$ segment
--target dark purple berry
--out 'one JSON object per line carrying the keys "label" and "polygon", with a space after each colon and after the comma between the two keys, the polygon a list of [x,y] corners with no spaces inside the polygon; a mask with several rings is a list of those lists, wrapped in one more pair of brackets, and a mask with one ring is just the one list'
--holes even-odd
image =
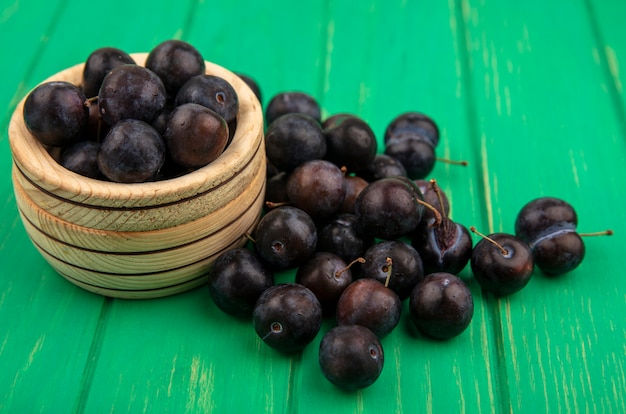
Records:
{"label": "dark purple berry", "polygon": [[321,327],[322,315],[322,309],[318,300],[311,290],[299,284],[292,283],[275,285],[265,290],[260,296],[253,310],[253,326],[258,336],[269,346],[279,351],[287,353],[300,351],[314,339]]}
{"label": "dark purple berry", "polygon": [[382,346],[377,336],[366,327],[355,325],[345,325],[332,328],[323,337],[320,343],[319,354],[319,363],[323,374],[328,381],[340,388],[351,391],[365,388],[371,385],[380,377],[384,364],[384,355]]}
{"label": "dark purple berry", "polygon": [[362,231],[358,218],[353,214],[345,213],[337,216],[327,223],[319,232],[318,237],[317,250],[334,253],[343,259],[346,263],[350,263],[362,256],[369,247],[374,244],[374,238],[372,235]]}
{"label": "dark purple berry", "polygon": [[89,118],[89,110],[85,103],[86,97],[82,90],[69,82],[59,81],[54,81],[41,84],[32,90],[27,97],[24,105],[23,114],[25,124],[30,133],[43,145],[55,147],[63,147],[79,140],[86,128]]}
{"label": "dark purple berry", "polygon": [[269,264],[272,269],[279,270],[294,268],[302,264],[312,256],[315,251],[317,242],[317,230],[313,221],[307,213],[300,209],[290,206],[282,206],[271,210],[261,218],[255,232],[255,247],[264,261]]}
{"label": "dark purple berry", "polygon": [[217,113],[201,105],[190,103],[176,107],[169,116],[164,136],[170,156],[174,162],[186,168],[194,169],[207,165],[219,157],[225,149],[229,137],[228,127],[224,119]]}
{"label": "dark purple berry", "polygon": [[[585,255],[585,246],[580,234],[575,231],[578,223],[577,215],[573,207],[565,201],[554,197],[542,197],[531,201],[525,205],[517,215],[515,225],[515,234],[529,245],[533,254],[534,262],[546,275],[558,275],[569,272],[579,266]],[[613,235],[612,229],[603,232],[585,233],[586,236]]]}
{"label": "dark purple berry", "polygon": [[308,260],[298,268],[295,278],[295,282],[303,285],[311,290],[319,300],[324,314],[330,314],[334,313],[339,298],[347,286],[353,282],[352,272],[345,261],[335,254],[327,252],[317,252]]}
{"label": "dark purple berry", "polygon": [[293,205],[307,212],[314,220],[322,218],[327,218],[338,213],[343,203],[346,191],[343,172],[334,164],[328,161],[322,160],[311,160],[303,163],[294,169],[289,175],[286,188],[289,199],[293,202]]}
{"label": "dark purple berry", "polygon": [[520,239],[512,235],[501,233],[495,233],[483,238],[475,245],[471,258],[471,266],[473,275],[484,290],[499,296],[510,295],[524,288],[530,280],[533,273],[534,264],[532,253],[528,245]]}
{"label": "dark purple berry", "polygon": [[447,273],[434,273],[428,275],[417,284],[409,298],[409,312],[412,320],[420,332],[427,336],[437,339],[449,339],[459,335],[469,326],[474,312],[474,304],[471,292],[465,283],[457,276]]}
{"label": "dark purple berry", "polygon": [[217,307],[226,313],[238,316],[250,316],[256,303],[262,292],[274,285],[274,277],[272,272],[253,251],[245,248],[235,248],[220,254],[215,261],[209,273],[208,282],[209,292]]}
{"label": "dark purple berry", "polygon": [[151,50],[146,60],[145,67],[151,70],[161,78],[168,96],[174,98],[183,84],[193,77],[205,73],[205,62],[202,56],[197,49],[190,44],[184,41],[171,39],[163,42],[158,45]]}
{"label": "dark purple berry", "polygon": [[402,302],[396,293],[377,280],[370,278],[363,278],[352,282],[343,292],[339,298],[336,309],[336,318],[339,325],[359,325],[367,327],[380,338],[387,336],[398,324],[402,313]]}
{"label": "dark purple berry", "polygon": [[193,77],[180,87],[175,99],[175,105],[178,106],[188,103],[195,103],[206,107],[217,113],[224,118],[227,123],[234,121],[239,111],[239,101],[237,93],[231,84],[223,78],[214,75],[202,74]]}
{"label": "dark purple berry", "polygon": [[129,183],[146,181],[155,176],[165,161],[165,145],[161,136],[153,127],[143,121],[128,119],[117,123],[112,127],[102,143],[98,156],[98,165],[103,174],[111,181]]}
{"label": "dark purple berry", "polygon": [[100,143],[93,141],[79,141],[64,148],[61,154],[60,163],[67,169],[83,176],[98,179],[104,179],[103,175],[99,169],[97,160],[100,147]]}
{"label": "dark purple berry", "polygon": [[415,133],[401,133],[390,137],[385,146],[385,154],[397,159],[405,167],[408,176],[414,179],[421,179],[427,177],[434,167],[436,161],[435,152],[435,148],[430,140],[419,134]]}
{"label": "dark purple berry", "polygon": [[407,172],[406,169],[399,160],[389,155],[383,154],[376,154],[373,160],[363,169],[357,172],[357,175],[370,182],[384,178],[402,176],[407,176]]}
{"label": "dark purple berry", "polygon": [[427,138],[432,143],[433,147],[437,146],[439,139],[439,128],[433,119],[429,116],[425,114],[417,112],[406,112],[399,115],[390,122],[385,130],[384,139],[385,143],[394,136],[405,133],[417,133]]}
{"label": "dark purple berry", "polygon": [[121,120],[128,119],[135,119],[149,123],[153,122],[166,105],[166,95],[163,83],[155,73],[138,65],[127,64],[113,68],[105,77],[99,91],[99,108],[102,119],[111,126]]}
{"label": "dark purple berry", "polygon": [[425,273],[445,272],[453,274],[458,274],[464,269],[469,261],[472,254],[472,238],[467,228],[461,224],[455,222],[444,216],[439,223],[433,219],[424,220],[413,234],[412,241],[412,245],[419,253],[423,261]]}
{"label": "dark purple berry", "polygon": [[340,167],[345,167],[348,172],[355,172],[364,169],[374,158],[377,152],[377,141],[374,133],[368,124],[363,120],[355,116],[347,116],[335,122],[329,127],[323,130],[326,137],[327,149],[325,158]]}
{"label": "dark purple berry", "polygon": [[362,229],[377,238],[388,240],[396,239],[409,234],[417,228],[422,216],[423,207],[421,203],[421,194],[418,188],[411,182],[394,177],[389,177],[372,182],[361,191],[355,203],[355,212],[361,223]]}
{"label": "dark purple berry", "polygon": [[363,257],[365,261],[361,266],[361,272],[360,277],[367,278],[373,278],[384,284],[388,282],[388,287],[395,292],[401,300],[408,298],[413,289],[418,282],[424,278],[424,268],[420,255],[411,245],[399,240],[389,240],[374,244],[364,253]]}
{"label": "dark purple berry", "polygon": [[82,87],[86,96],[90,98],[97,96],[104,77],[114,68],[126,64],[135,64],[134,59],[126,52],[117,48],[111,47],[105,47],[94,50],[88,57],[84,66],[82,78]]}
{"label": "dark purple berry", "polygon": [[265,140],[267,157],[273,165],[282,171],[290,172],[299,165],[310,160],[323,159],[326,152],[326,141],[319,122],[307,115],[295,113],[291,113],[279,117],[268,126],[265,136]]}
{"label": "dark purple berry", "polygon": [[318,103],[312,96],[304,92],[294,91],[277,93],[269,102],[266,107],[265,116],[268,126],[282,115],[295,113],[302,114],[309,116],[319,123],[321,122],[321,111]]}

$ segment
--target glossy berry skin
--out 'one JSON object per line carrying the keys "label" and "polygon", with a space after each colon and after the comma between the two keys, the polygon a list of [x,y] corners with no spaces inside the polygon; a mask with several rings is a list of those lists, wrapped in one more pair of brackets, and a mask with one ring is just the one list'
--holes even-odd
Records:
{"label": "glossy berry skin", "polygon": [[69,82],[59,81],[54,81],[41,84],[32,90],[27,97],[24,105],[23,114],[25,124],[30,133],[43,145],[55,147],[62,147],[73,143],[80,139],[87,126],[89,118],[89,109],[85,105],[86,97],[82,90]]}
{"label": "glossy berry skin", "polygon": [[361,177],[354,175],[348,175],[344,177],[344,181],[346,190],[346,194],[343,202],[339,212],[342,213],[355,214],[355,203],[357,198],[360,193],[369,183]]}
{"label": "glossy berry skin", "polygon": [[145,67],[149,69],[162,79],[166,92],[169,97],[174,98],[183,84],[193,77],[204,73],[206,68],[203,57],[195,47],[188,43],[180,40],[171,39],[163,42],[154,47],[150,52],[146,60]]}
{"label": "glossy berry skin", "polygon": [[474,311],[473,297],[467,285],[458,277],[448,273],[442,272],[428,275],[416,285],[409,299],[409,312],[411,319],[420,332],[429,337],[443,340],[450,339],[459,335],[468,327],[472,319]]}
{"label": "glossy berry skin", "polygon": [[223,152],[228,142],[229,130],[225,120],[217,113],[199,104],[189,103],[175,108],[169,116],[164,137],[170,156],[174,162],[186,168],[193,169],[202,167],[216,160]]}
{"label": "glossy berry skin", "polygon": [[[374,237],[362,231],[358,218],[353,214],[346,213],[338,215],[325,225],[321,229],[318,234],[317,250],[330,252],[335,254],[342,258],[347,264],[362,256],[370,246],[374,244]],[[358,262],[353,266],[358,267]]]}
{"label": "glossy berry skin", "polygon": [[422,222],[418,228],[413,234],[412,239],[412,245],[419,252],[424,264],[424,270],[426,274],[438,272],[445,272],[453,274],[457,274],[465,268],[471,258],[473,245],[471,236],[467,228],[461,224],[457,223],[446,217],[442,217],[441,223],[437,224],[434,219],[428,219]]}
{"label": "glossy berry skin", "polygon": [[416,200],[421,199],[421,194],[414,183],[403,180],[396,177],[389,177],[372,182],[362,190],[355,202],[355,212],[361,223],[362,229],[377,238],[388,240],[396,239],[408,235],[416,229],[422,217],[423,206]]}
{"label": "glossy berry skin", "polygon": [[548,275],[558,275],[569,272],[579,266],[585,256],[585,246],[581,237],[576,233],[577,215],[573,207],[566,201],[552,197],[541,197],[531,201],[524,206],[517,215],[515,223],[515,234],[522,240],[529,244],[533,254],[535,265]]}
{"label": "glossy berry skin", "polygon": [[435,147],[429,139],[417,133],[403,132],[390,137],[385,146],[385,154],[399,160],[406,170],[408,176],[414,179],[422,179],[429,175],[433,169],[436,161],[435,152]]}
{"label": "glossy berry skin", "polygon": [[[442,216],[448,217],[450,212],[450,204],[447,196],[443,190],[439,189],[443,205],[442,207],[436,192],[433,188],[432,184],[427,180],[421,179],[416,179],[415,183],[423,194],[424,200],[427,203],[437,209]],[[434,213],[429,209],[424,209],[423,220],[424,221],[435,218]]]}
{"label": "glossy berry skin", "polygon": [[498,296],[510,295],[517,292],[526,286],[530,280],[534,269],[533,255],[527,243],[512,235],[501,233],[497,233],[488,236],[505,249],[506,253],[486,239],[480,240],[474,248],[471,259],[471,266],[474,277],[483,289]]}
{"label": "glossy berry skin", "polygon": [[102,143],[98,155],[98,166],[101,172],[111,181],[129,183],[143,182],[155,176],[165,161],[165,145],[162,137],[153,127],[143,121],[128,119],[116,123],[109,131]]}
{"label": "glossy berry skin", "polygon": [[357,325],[344,325],[334,327],[325,334],[320,342],[319,355],[319,363],[324,377],[335,386],[348,391],[352,391],[365,388],[371,385],[380,377],[384,364],[384,354],[382,346],[376,335],[367,328]]}
{"label": "glossy berry skin", "polygon": [[402,176],[407,176],[406,168],[403,165],[398,159],[386,154],[382,154],[378,153],[373,159],[365,168],[357,172],[357,175],[370,182],[383,178]]}
{"label": "glossy berry skin", "polygon": [[394,136],[405,133],[417,133],[427,138],[432,143],[433,147],[438,145],[439,139],[439,129],[435,121],[429,116],[423,113],[411,111],[400,114],[390,122],[385,131],[384,136],[384,141],[385,143]]}
{"label": "glossy berry skin", "polygon": [[565,201],[554,197],[541,197],[533,200],[524,205],[516,217],[515,226],[515,234],[520,238],[528,242],[555,231],[562,230],[572,230],[576,228],[578,221],[577,215],[572,205]]}
{"label": "glossy berry skin", "polygon": [[345,289],[339,298],[336,309],[336,317],[338,325],[359,325],[367,327],[380,338],[387,336],[398,324],[402,313],[402,302],[396,293],[375,279],[369,278],[362,278],[354,281]]}
{"label": "glossy berry skin", "polygon": [[223,78],[213,75],[203,74],[192,77],[180,87],[175,99],[175,105],[178,106],[188,103],[195,103],[206,107],[217,113],[224,118],[227,123],[234,121],[239,111],[239,102],[237,93],[231,84]]}
{"label": "glossy berry skin", "polygon": [[265,290],[260,296],[254,307],[252,316],[253,326],[258,336],[270,347],[285,353],[290,353],[300,351],[314,339],[321,327],[322,315],[322,308],[317,298],[308,288],[296,283],[275,285]]}
{"label": "glossy berry skin", "polygon": [[264,261],[274,270],[282,270],[299,266],[311,257],[315,251],[317,242],[317,230],[313,221],[307,213],[300,209],[290,206],[282,206],[271,210],[261,218],[255,232],[255,247]]}
{"label": "glossy berry skin", "polygon": [[306,161],[318,159],[323,159],[326,152],[326,140],[319,122],[307,115],[296,113],[290,113],[282,116],[273,121],[268,127],[265,136],[266,152],[268,160],[281,171],[290,172],[298,166]]}
{"label": "glossy berry skin", "polygon": [[228,314],[244,317],[250,316],[257,301],[262,292],[274,285],[274,277],[272,272],[252,250],[244,248],[234,248],[219,255],[213,264],[208,276],[208,289],[211,297],[218,308]]}
{"label": "glossy berry skin", "polygon": [[102,118],[108,125],[112,126],[119,121],[125,119],[135,119],[149,123],[153,122],[166,105],[166,92],[162,80],[153,72],[146,68],[136,65],[128,64],[115,67],[105,76],[98,94],[100,114]]}
{"label": "glossy berry skin", "polygon": [[329,252],[317,252],[306,262],[298,268],[294,281],[308,288],[313,292],[320,302],[324,315],[334,314],[338,299],[349,284],[353,282],[352,272],[347,266],[346,262],[338,256]]}
{"label": "glossy berry skin", "polygon": [[346,190],[343,173],[336,165],[328,161],[322,160],[311,160],[305,162],[294,169],[287,178],[286,189],[289,198],[293,203],[293,205],[307,212],[314,220],[322,218],[327,218],[338,213],[344,201]]}
{"label": "glossy berry skin", "polygon": [[95,50],[88,56],[83,69],[82,82],[82,87],[86,96],[91,97],[97,96],[99,90],[104,77],[114,68],[126,64],[135,64],[134,59],[127,53],[120,49],[112,47],[103,47]]}
{"label": "glossy berry skin", "polygon": [[325,158],[340,167],[345,167],[348,172],[355,172],[364,169],[374,158],[377,152],[377,143],[375,135],[369,124],[360,118],[355,116],[346,116],[335,121],[331,127],[324,129],[327,145],[327,150]]}
{"label": "glossy berry skin", "polygon": [[97,179],[105,179],[105,178],[99,169],[97,160],[100,147],[100,143],[95,141],[82,140],[64,148],[61,154],[60,163],[62,165],[69,170],[86,177]]}
{"label": "glossy berry skin", "polygon": [[265,117],[267,124],[269,125],[282,115],[295,113],[307,115],[315,120],[316,122],[321,123],[321,111],[319,105],[314,97],[307,93],[299,91],[288,91],[281,92],[272,97],[266,106]]}
{"label": "glossy berry skin", "polygon": [[[401,300],[407,299],[417,283],[424,278],[424,269],[422,260],[419,254],[411,245],[399,240],[389,240],[380,242],[372,245],[363,255],[365,262],[361,266],[361,272],[360,277],[365,278],[372,278],[384,284],[389,276],[388,287],[396,293]],[[391,264],[386,260],[391,258]]]}

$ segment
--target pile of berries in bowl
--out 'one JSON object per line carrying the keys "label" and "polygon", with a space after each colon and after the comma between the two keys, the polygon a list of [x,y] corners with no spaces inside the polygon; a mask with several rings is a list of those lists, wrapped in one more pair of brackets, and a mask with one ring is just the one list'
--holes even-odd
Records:
{"label": "pile of berries in bowl", "polygon": [[182,41],[170,40],[157,45],[150,53],[129,54],[111,47],[95,50],[85,62],[57,73],[33,89],[17,106],[9,127],[10,146],[14,162],[12,177],[15,195],[22,221],[32,242],[55,270],[71,282],[91,291],[112,297],[145,298],[164,296],[184,291],[205,283],[208,267],[220,253],[243,244],[258,221],[264,200],[266,161],[263,134],[263,115],[259,100],[243,78],[220,66],[204,60],[194,47]]}

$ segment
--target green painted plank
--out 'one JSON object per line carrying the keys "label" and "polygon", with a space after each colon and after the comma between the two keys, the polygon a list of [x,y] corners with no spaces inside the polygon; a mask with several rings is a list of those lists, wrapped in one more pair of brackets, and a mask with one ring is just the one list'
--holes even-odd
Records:
{"label": "green painted plank", "polygon": [[594,57],[604,68],[608,81],[606,85],[607,90],[611,93],[614,100],[614,108],[619,114],[622,123],[622,127],[626,132],[626,69],[626,46],[624,39],[626,33],[623,22],[623,18],[626,14],[626,3],[607,0],[587,0],[586,5],[594,36],[598,42],[594,52]]}
{"label": "green painted plank", "polygon": [[553,195],[570,201],[578,210],[580,231],[614,228],[616,237],[587,240],[587,258],[578,269],[560,278],[548,278],[538,271],[528,287],[517,295],[493,301],[498,308],[502,334],[498,358],[503,364],[502,379],[507,382],[511,411],[518,412],[622,412],[625,408],[624,392],[625,338],[624,318],[625,308],[623,287],[615,279],[620,273],[618,266],[624,229],[624,211],[610,207],[623,204],[624,162],[626,147],[610,94],[605,86],[609,81],[593,51],[598,46],[583,2],[550,4],[530,1],[512,6],[492,1],[481,2],[463,1],[461,5],[468,42],[470,80],[475,92],[476,128],[471,137],[480,143],[484,171],[485,202],[489,208],[490,230],[512,232],[516,214],[525,202],[542,195]]}
{"label": "green painted plank", "polygon": [[302,2],[297,4],[284,0],[272,1],[270,5],[262,2],[246,1],[235,4],[227,2],[200,2],[188,29],[184,33],[184,38],[196,45],[206,59],[221,65],[233,71],[245,73],[256,79],[263,93],[265,104],[277,93],[292,90],[304,91],[316,97],[320,96],[323,72],[325,63],[327,6],[322,2]]}

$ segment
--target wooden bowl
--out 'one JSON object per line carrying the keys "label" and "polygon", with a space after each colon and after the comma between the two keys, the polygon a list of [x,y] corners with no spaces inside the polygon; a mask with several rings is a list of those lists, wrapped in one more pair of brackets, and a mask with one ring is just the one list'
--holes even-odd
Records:
{"label": "wooden bowl", "polygon": [[[223,154],[211,164],[180,177],[154,182],[126,184],[101,181],[81,176],[62,167],[45,147],[28,132],[23,119],[24,98],[13,113],[9,127],[9,138],[13,161],[12,179],[17,204],[23,224],[32,242],[54,269],[69,281],[90,291],[112,297],[129,298],[153,298],[182,292],[205,283],[210,265],[218,255],[228,249],[243,245],[259,219],[264,199],[266,169],[262,109],[253,92],[238,76],[219,66],[206,61],[206,72],[223,78],[232,84],[238,94],[240,105],[235,135]],[[79,85],[82,77],[83,63],[57,73],[45,81],[64,80]],[[131,55],[138,64],[144,64],[147,53]]]}

